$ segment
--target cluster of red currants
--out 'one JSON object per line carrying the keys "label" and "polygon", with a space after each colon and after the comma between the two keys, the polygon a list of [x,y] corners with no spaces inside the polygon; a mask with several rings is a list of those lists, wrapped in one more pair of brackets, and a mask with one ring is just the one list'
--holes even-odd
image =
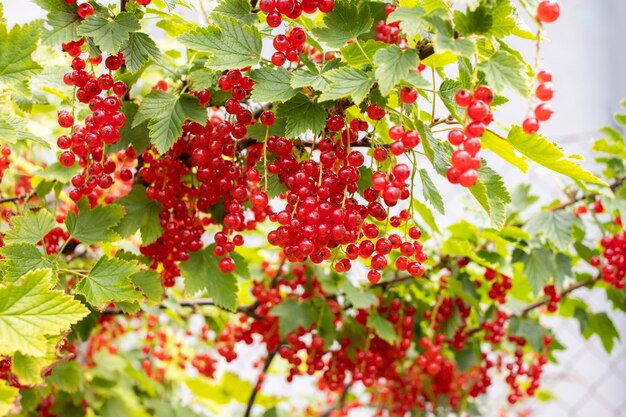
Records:
{"label": "cluster of red currants", "polygon": [[[82,52],[81,42],[64,44],[64,49],[72,58],[72,70],[64,75],[64,84],[75,87],[75,97],[79,102],[87,103],[91,112],[84,120],[84,125],[76,125],[73,113],[63,110],[58,112],[58,123],[62,128],[71,129],[69,135],[62,135],[57,140],[57,145],[62,150],[58,161],[65,167],[73,166],[77,160],[82,169],[81,173],[73,177],[71,181],[74,188],[69,193],[71,200],[78,201],[85,195],[94,201],[98,196],[97,189],[109,189],[113,184],[117,163],[111,158],[106,156],[104,149],[106,145],[115,144],[120,138],[120,130],[126,123],[126,117],[121,111],[122,102],[120,98],[127,93],[126,83],[120,81],[116,82],[110,73],[120,68],[123,62],[123,55],[111,55],[105,61],[105,65],[109,72],[96,77],[92,67],[103,61],[101,56],[89,59],[93,71],[86,71],[87,62],[79,57]],[[132,180],[132,172],[127,169],[119,174],[124,181]]]}
{"label": "cluster of red currants", "polygon": [[604,236],[600,242],[603,249],[602,260],[599,256],[591,258],[590,263],[592,266],[601,267],[601,272],[602,280],[618,289],[623,289],[626,285],[626,232],[621,232],[611,236]]}
{"label": "cluster of red currants", "polygon": [[493,114],[489,107],[494,99],[494,94],[488,86],[483,85],[476,88],[473,93],[466,89],[461,89],[456,93],[455,98],[457,105],[466,109],[464,129],[452,129],[448,135],[448,141],[458,149],[451,156],[452,165],[447,172],[448,180],[453,184],[459,184],[464,187],[469,188],[476,184],[478,177],[478,170],[482,164],[478,153],[482,147],[480,138],[484,133],[487,127],[493,120]]}
{"label": "cluster of red currants", "polygon": [[[540,353],[533,352],[531,360],[527,363],[524,360],[524,352],[523,348],[527,343],[526,337],[509,335],[507,340],[515,346],[515,351],[513,356],[510,361],[505,361],[502,355],[499,355],[498,362],[498,368],[505,367],[505,381],[509,387],[510,392],[506,400],[511,404],[517,403],[524,395],[533,396],[540,385],[540,379],[543,372],[543,368],[547,362],[546,356]],[[544,349],[548,349],[551,340],[549,336],[543,338]]]}
{"label": "cluster of red currants", "polygon": [[506,300],[507,292],[512,289],[512,279],[508,276],[499,273],[489,268],[487,268],[484,273],[484,277],[486,281],[491,283],[488,293],[489,298],[496,301],[500,304],[505,304]]}
{"label": "cluster of red currants", "polygon": [[552,82],[552,73],[546,69],[542,71],[538,72],[536,78],[538,82],[535,92],[535,97],[543,103],[536,106],[534,110],[534,117],[527,117],[522,124],[524,131],[529,134],[534,134],[540,129],[540,122],[548,121],[551,117],[553,113],[551,106],[547,102],[553,99],[554,91],[554,86]]}
{"label": "cluster of red currants", "polygon": [[558,294],[554,285],[547,285],[543,287],[544,293],[549,299],[548,303],[546,307],[548,311],[552,313],[557,311],[558,307],[562,297]]}
{"label": "cluster of red currants", "polygon": [[4,176],[5,171],[7,170],[10,165],[10,160],[9,158],[11,154],[11,150],[8,146],[4,146],[1,150],[0,157],[0,183],[1,183]]}
{"label": "cluster of red currants", "polygon": [[268,25],[273,28],[277,27],[282,23],[284,18],[294,20],[301,16],[302,12],[309,14],[315,13],[318,10],[323,13],[328,13],[334,9],[335,0],[259,0],[259,6],[260,10],[266,13],[266,21]]}
{"label": "cluster of red currants", "polygon": [[293,27],[285,34],[280,34],[276,35],[273,41],[273,45],[276,51],[271,58],[272,63],[276,66],[280,66],[284,65],[286,61],[297,63],[299,60],[299,54],[303,52],[305,48],[305,44],[307,37],[306,32],[301,27]]}
{"label": "cluster of red currants", "polygon": [[[376,34],[375,39],[378,41],[390,44],[400,44],[407,41],[403,37],[402,39],[399,25],[400,21],[390,22],[386,21],[388,20],[381,20],[375,25]],[[387,15],[391,14],[396,8],[396,6],[392,4],[386,4],[385,11]]]}

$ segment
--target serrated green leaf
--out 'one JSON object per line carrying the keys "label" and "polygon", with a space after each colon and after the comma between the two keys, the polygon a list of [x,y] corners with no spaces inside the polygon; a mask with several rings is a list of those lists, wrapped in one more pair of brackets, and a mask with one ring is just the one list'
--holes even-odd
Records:
{"label": "serrated green leaf", "polygon": [[386,43],[373,40],[368,40],[367,42],[351,43],[342,47],[341,49],[342,59],[346,61],[351,67],[360,68],[366,65],[372,65],[374,56],[378,50],[388,46]]}
{"label": "serrated green leaf", "polygon": [[56,345],[58,341],[58,337],[48,337],[47,339],[46,354],[41,357],[36,357],[25,355],[20,352],[16,352],[12,359],[11,370],[19,379],[20,383],[24,385],[37,385],[42,383],[42,377],[41,375],[43,368],[51,365],[57,360],[56,349]]}
{"label": "serrated green leaf", "polygon": [[[488,30],[487,35],[502,38],[514,33],[515,30],[518,29],[516,19],[517,13],[509,0],[496,0],[495,5],[491,8],[490,13],[492,17],[492,24],[490,29]],[[529,39],[534,39],[535,35],[531,34],[532,37]],[[517,33],[522,34],[521,30]]]}
{"label": "serrated green leaf", "polygon": [[464,120],[465,114],[465,109],[460,107],[456,104],[455,97],[456,93],[464,86],[458,81],[455,81],[450,79],[446,79],[440,86],[439,91],[439,95],[444,104],[450,113],[456,120],[460,122]]}
{"label": "serrated green leaf", "polygon": [[374,22],[368,8],[365,4],[350,0],[337,0],[332,11],[325,14],[323,20],[325,27],[319,28],[315,28],[313,32],[317,39],[325,43],[332,48],[338,49],[343,46],[350,40],[356,39],[360,35],[368,32],[371,28]]}
{"label": "serrated green leaf", "polygon": [[[36,48],[41,29],[41,22],[33,22],[23,25],[14,25],[11,30],[7,30],[6,22],[0,22],[0,85],[15,87],[30,80],[30,78],[39,72],[42,68],[39,64],[32,60],[31,56]],[[26,88],[26,94],[29,90]]]}
{"label": "serrated green leaf", "polygon": [[161,59],[161,53],[153,39],[145,33],[137,32],[129,34],[128,40],[124,42],[121,48],[121,51],[125,59],[125,64],[129,71],[133,73],[138,72],[150,59],[157,63],[159,63]]}
{"label": "serrated green leaf", "polygon": [[74,40],[78,38],[77,30],[83,20],[78,16],[76,4],[69,4],[62,0],[32,0],[38,5],[48,12],[46,22],[49,27],[45,29],[42,38],[43,43],[47,45],[57,45],[67,41]]}
{"label": "serrated green leaf", "polygon": [[123,207],[119,205],[97,206],[92,210],[85,198],[77,203],[79,214],[72,212],[68,213],[65,224],[70,235],[85,244],[93,244],[109,240],[115,240],[118,236],[113,229],[124,216],[124,211]]}
{"label": "serrated green leaf", "polygon": [[327,114],[323,107],[311,100],[303,94],[299,94],[288,101],[279,105],[277,114],[282,117],[286,117],[286,127],[285,134],[287,137],[294,138],[310,130],[316,136],[325,126]]}
{"label": "serrated green leaf", "polygon": [[512,165],[518,168],[525,173],[528,171],[527,157],[517,155],[514,148],[510,142],[504,138],[500,137],[490,130],[486,130],[484,134],[481,137],[482,148],[485,149],[490,150]]}
{"label": "serrated green leaf", "polygon": [[13,228],[6,232],[4,239],[5,244],[9,245],[19,243],[26,243],[35,244],[41,240],[55,225],[55,218],[45,209],[41,209],[28,211],[25,215],[12,217]]}
{"label": "serrated green leaf", "polygon": [[189,260],[180,264],[181,273],[185,279],[185,288],[187,292],[194,293],[205,290],[217,306],[234,311],[237,305],[237,295],[238,287],[236,278],[231,274],[224,274],[220,272],[218,266],[219,258],[214,255],[212,251],[214,244],[198,252],[194,252],[190,253]]}
{"label": "serrated green leaf", "polygon": [[75,361],[66,361],[60,363],[54,367],[49,377],[47,378],[47,382],[58,388],[60,390],[69,393],[74,393],[78,391],[83,383],[83,372],[79,364]]}
{"label": "serrated green leaf", "polygon": [[542,234],[549,240],[555,244],[560,250],[566,250],[573,241],[573,227],[577,220],[576,216],[570,212],[561,210],[559,211],[543,211],[536,214],[530,219],[527,228],[528,233],[536,236]]}
{"label": "serrated green leaf", "polygon": [[489,12],[488,8],[482,5],[473,10],[468,7],[465,13],[464,13],[459,10],[454,10],[454,22],[455,30],[462,35],[481,34],[487,34],[493,25],[493,17]]}
{"label": "serrated green leaf", "polygon": [[444,202],[441,195],[438,190],[427,171],[424,169],[419,169],[419,173],[422,185],[422,190],[424,198],[441,214],[445,214]]}
{"label": "serrated green leaf", "polygon": [[215,13],[219,13],[243,22],[245,24],[250,24],[255,23],[258,19],[258,15],[251,13],[252,10],[250,1],[244,0],[222,0],[213,11]]}
{"label": "serrated green leaf", "polygon": [[508,136],[508,140],[519,152],[535,162],[549,169],[567,176],[573,179],[600,185],[608,185],[604,181],[582,168],[579,163],[571,159],[560,147],[543,136],[538,134],[528,135],[518,126],[513,126]]}
{"label": "serrated green leaf", "polygon": [[141,29],[138,19],[132,14],[127,12],[120,12],[114,19],[110,19],[102,15],[94,14],[85,18],[77,31],[78,35],[91,37],[96,45],[103,51],[113,54],[117,53],[124,42],[128,40],[131,33]]}
{"label": "serrated green leaf", "polygon": [[119,199],[116,203],[122,205],[126,210],[126,214],[119,223],[116,229],[121,237],[125,238],[135,233],[138,229],[141,231],[142,243],[145,246],[151,244],[162,235],[163,229],[160,224],[159,213],[162,209],[162,205],[155,201],[151,200],[146,197],[146,188],[140,185],[135,185],[132,189],[126,196]]}
{"label": "serrated green leaf", "polygon": [[139,271],[136,263],[119,259],[102,256],[91,270],[86,278],[81,279],[77,287],[77,293],[84,295],[89,304],[97,308],[102,308],[111,302],[120,302],[124,301],[129,302],[141,301],[143,298],[141,294],[132,284],[130,276]]}
{"label": "serrated green leaf", "polygon": [[148,123],[144,122],[138,125],[133,127],[133,123],[139,107],[136,103],[128,101],[124,101],[121,108],[121,112],[126,116],[126,124],[120,130],[120,140],[109,148],[111,152],[125,150],[128,146],[132,145],[134,150],[138,153],[142,153],[150,144],[150,133],[148,127]]}
{"label": "serrated green leaf", "polygon": [[611,353],[616,341],[621,339],[613,322],[606,313],[597,313],[588,315],[588,321],[582,334],[587,338],[594,334],[598,335],[607,353]]}
{"label": "serrated green leaf", "polygon": [[422,7],[399,7],[389,15],[387,21],[390,22],[400,21],[400,29],[410,38],[414,38],[426,29],[427,25],[425,21],[422,19],[426,14],[426,10]]}
{"label": "serrated green leaf", "polygon": [[484,73],[487,82],[497,94],[502,94],[507,86],[525,97],[528,96],[530,89],[530,81],[526,71],[526,66],[520,60],[510,53],[502,50],[500,50],[490,57],[489,59],[478,64],[478,69]]}
{"label": "serrated green leaf", "polygon": [[366,188],[370,187],[372,182],[373,173],[370,168],[362,165],[359,169],[360,176],[357,185],[359,194],[363,194]]}
{"label": "serrated green leaf", "polygon": [[376,296],[370,292],[354,286],[346,279],[339,289],[345,294],[346,298],[354,308],[361,309],[366,309],[370,307],[378,304],[378,300]]}
{"label": "serrated green leaf", "polygon": [[70,328],[70,326],[89,314],[89,310],[76,300],[60,291],[50,289],[51,285],[52,273],[51,269],[40,269],[28,273],[17,283],[13,283],[0,287],[0,355],[12,355],[18,351],[26,355],[41,357],[46,354],[46,336],[56,335]]}
{"label": "serrated green leaf", "polygon": [[306,330],[310,328],[317,318],[314,307],[310,302],[299,302],[294,299],[286,299],[271,310],[270,310],[269,314],[279,318],[279,332],[281,336],[285,336],[301,327]]}
{"label": "serrated green leaf", "polygon": [[5,259],[5,269],[3,279],[13,283],[32,270],[43,268],[53,268],[53,264],[35,245],[27,243],[17,243],[0,248],[0,253]]}
{"label": "serrated green leaf", "polygon": [[349,67],[345,67],[329,71],[323,74],[324,78],[329,82],[319,99],[322,103],[324,101],[335,100],[344,97],[352,97],[354,103],[358,105],[365,99],[374,83],[374,78],[372,73],[362,71],[358,69]]}
{"label": "serrated green leaf", "polygon": [[398,336],[394,330],[392,323],[388,320],[380,315],[376,312],[371,312],[368,318],[367,323],[368,327],[374,330],[377,335],[388,343],[393,345],[398,340]]}
{"label": "serrated green leaf", "polygon": [[155,90],[146,96],[143,100],[136,114],[132,124],[133,128],[138,126],[147,121],[150,134],[151,143],[155,145],[156,149],[161,153],[165,153],[175,142],[182,133],[182,127],[185,120],[190,119],[202,124],[206,124],[207,113],[206,109],[200,105],[197,98],[188,94],[177,95],[159,90]]}
{"label": "serrated green leaf", "polygon": [[540,352],[544,349],[543,342],[544,335],[547,335],[547,330],[535,321],[523,318],[511,318],[510,330],[511,334],[522,336],[527,340],[529,344],[535,352]]}
{"label": "serrated green leaf", "polygon": [[266,102],[283,102],[289,100],[297,93],[290,85],[292,73],[281,67],[270,66],[266,66],[250,72],[250,76],[255,82],[254,88],[251,96],[253,100],[259,103]]}
{"label": "serrated green leaf", "polygon": [[455,36],[454,30],[450,21],[445,18],[445,13],[435,13],[427,15],[424,17],[432,26],[434,33],[433,45],[436,53],[449,52],[470,58],[476,50],[476,45],[472,41],[465,39],[456,39]]}
{"label": "serrated green leaf", "polygon": [[160,304],[164,291],[161,278],[158,272],[151,270],[144,270],[133,274],[130,278],[133,285],[140,290],[147,297],[146,303],[151,306]]}
{"label": "serrated green leaf", "polygon": [[188,81],[190,82],[194,89],[199,90],[208,89],[212,89],[216,87],[220,74],[219,72],[214,71],[204,68],[190,72],[188,77]]}
{"label": "serrated green leaf", "polygon": [[544,248],[532,248],[529,253],[523,253],[520,260],[524,265],[523,271],[534,293],[539,294],[550,279],[556,275],[556,266],[553,254]]}
{"label": "serrated green leaf", "polygon": [[0,415],[8,415],[15,406],[15,402],[20,392],[20,390],[14,387],[9,386],[7,382],[3,380],[0,384]]}
{"label": "serrated green leaf", "polygon": [[417,130],[420,135],[426,156],[431,163],[438,174],[445,177],[448,169],[450,166],[450,158],[451,150],[433,136],[431,129],[423,122],[417,119],[415,123]]}
{"label": "serrated green leaf", "polygon": [[432,211],[423,203],[417,199],[413,198],[412,201],[412,205],[413,207],[424,221],[429,226],[432,231],[439,233],[440,231]]}
{"label": "serrated green leaf", "polygon": [[512,202],[510,194],[505,186],[501,176],[496,172],[483,164],[478,170],[479,178],[477,184],[470,188],[470,191],[489,215],[493,227],[500,230],[504,225],[506,221],[506,205]]}
{"label": "serrated green leaf", "polygon": [[292,73],[292,77],[290,83],[292,88],[296,88],[311,87],[316,90],[321,91],[327,88],[328,82],[321,74],[317,74],[307,70],[297,70]]}
{"label": "serrated green leaf", "polygon": [[189,48],[202,52],[208,52],[212,54],[207,61],[207,66],[215,70],[227,70],[235,68],[241,68],[258,64],[261,54],[262,46],[261,35],[256,27],[241,24],[239,20],[218,13],[213,15],[214,25],[193,30],[178,37],[179,41]]}
{"label": "serrated green leaf", "polygon": [[374,56],[374,63],[376,67],[375,74],[382,94],[386,95],[402,80],[408,76],[410,71],[416,68],[419,62],[419,57],[418,52],[414,49],[403,50],[394,44],[383,49],[378,50]]}

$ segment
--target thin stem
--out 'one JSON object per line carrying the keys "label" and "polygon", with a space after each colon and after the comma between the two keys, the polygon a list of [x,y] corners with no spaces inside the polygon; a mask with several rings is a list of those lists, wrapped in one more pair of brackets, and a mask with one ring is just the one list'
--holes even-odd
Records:
{"label": "thin stem", "polygon": [[369,64],[373,66],[373,63],[369,57],[366,53],[358,39],[355,39],[355,43],[359,49],[362,53],[369,63]]}
{"label": "thin stem", "polygon": [[276,355],[280,347],[276,349],[269,353],[267,358],[264,364],[263,370],[259,376],[255,385],[248,400],[246,409],[244,413],[244,417],[250,417],[252,409],[259,391],[260,391],[264,379],[266,374],[270,367],[272,362]]}

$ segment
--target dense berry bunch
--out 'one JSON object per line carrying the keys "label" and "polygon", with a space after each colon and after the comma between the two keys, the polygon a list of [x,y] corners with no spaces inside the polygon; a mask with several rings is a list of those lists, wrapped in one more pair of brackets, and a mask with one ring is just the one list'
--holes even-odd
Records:
{"label": "dense berry bunch", "polygon": [[478,180],[478,170],[482,164],[478,153],[482,147],[480,138],[484,133],[487,127],[493,120],[493,115],[490,108],[495,96],[488,86],[479,86],[473,92],[463,89],[457,92],[455,100],[460,107],[466,108],[465,125],[464,129],[452,129],[448,135],[448,141],[458,149],[451,156],[452,166],[448,169],[447,176],[449,181],[454,184],[459,184],[467,188],[472,187]]}
{"label": "dense berry bunch", "polygon": [[522,126],[525,132],[529,134],[535,133],[539,130],[540,122],[548,121],[551,117],[553,112],[551,106],[547,103],[553,98],[554,92],[554,87],[552,81],[553,76],[551,72],[547,70],[538,72],[536,78],[538,83],[534,95],[541,103],[536,106],[534,110],[534,117],[529,117],[525,119]]}
{"label": "dense berry bunch", "polygon": [[549,312],[553,312],[557,311],[559,304],[561,300],[561,296],[558,294],[554,285],[546,285],[544,288],[544,294],[550,299],[546,307]]}
{"label": "dense berry bunch", "polygon": [[306,33],[301,27],[293,27],[284,34],[278,34],[273,40],[273,45],[276,51],[272,56],[271,60],[274,65],[281,66],[287,61],[297,63],[299,59],[299,54],[304,51],[307,37]]}
{"label": "dense berry bunch", "polygon": [[591,258],[591,265],[601,268],[601,275],[603,281],[619,289],[623,289],[626,285],[626,232],[621,232],[615,235],[603,237],[600,243],[603,249],[602,259],[598,257]]}
{"label": "dense berry bunch", "polygon": [[8,146],[4,146],[1,151],[0,160],[0,183],[1,183],[4,176],[5,171],[7,170],[10,164],[10,160],[9,158],[11,154],[11,150]]}
{"label": "dense berry bunch", "polygon": [[270,27],[275,28],[281,24],[285,18],[292,20],[296,19],[304,13],[311,14],[317,11],[324,13],[330,12],[334,8],[335,0],[329,0],[259,0],[259,7],[266,15],[266,22]]}
{"label": "dense berry bunch", "polygon": [[508,276],[499,273],[491,269],[487,268],[485,271],[484,276],[485,280],[490,283],[490,287],[488,291],[488,295],[490,299],[496,301],[500,304],[504,304],[506,301],[507,292],[512,289],[512,279]]}
{"label": "dense berry bunch", "polygon": [[[406,42],[406,39],[402,38],[399,23],[399,21],[392,22],[388,22],[388,20],[381,20],[375,25],[376,35],[375,40],[391,44],[401,44]],[[391,4],[387,4],[385,11],[387,15],[391,14],[397,7]]]}

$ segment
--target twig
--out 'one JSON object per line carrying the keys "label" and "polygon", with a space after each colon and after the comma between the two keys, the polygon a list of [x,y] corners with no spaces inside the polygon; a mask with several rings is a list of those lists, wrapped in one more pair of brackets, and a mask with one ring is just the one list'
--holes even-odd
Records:
{"label": "twig", "polygon": [[[597,195],[593,193],[584,195],[578,197],[574,196],[571,197],[567,200],[558,204],[548,208],[548,210],[554,212],[568,207],[576,204],[592,196]],[[615,191],[623,184],[626,179],[625,177],[618,177],[610,186],[611,191]]]}
{"label": "twig", "polygon": [[350,384],[346,384],[342,392],[335,405],[330,407],[325,411],[318,416],[320,417],[330,417],[334,410],[341,411],[345,406],[345,401],[350,390],[353,384],[349,383]]}
{"label": "twig", "polygon": [[[195,309],[199,307],[208,306],[216,307],[228,312],[233,312],[215,304],[214,300],[207,298],[199,298],[201,299],[187,300],[182,301],[178,304],[182,307],[190,307]],[[239,313],[244,314],[257,319],[261,318],[254,312],[258,306],[257,302],[252,304],[243,306],[236,307],[235,313]],[[126,314],[120,309],[106,309],[102,314],[109,315],[117,315]],[[170,308],[162,303],[159,307],[161,309],[165,309]]]}
{"label": "twig", "polygon": [[31,198],[35,193],[36,192],[32,191],[31,192],[23,194],[13,197],[0,198],[0,204],[8,203],[11,202],[15,202],[23,200],[27,200]]}
{"label": "twig", "polygon": [[252,409],[254,405],[257,395],[260,390],[264,380],[265,376],[271,365],[271,364],[282,344],[282,342],[276,349],[269,353],[267,358],[265,362],[261,373],[258,378],[256,383],[251,393],[247,403],[246,409],[244,413],[244,417],[250,417]]}

